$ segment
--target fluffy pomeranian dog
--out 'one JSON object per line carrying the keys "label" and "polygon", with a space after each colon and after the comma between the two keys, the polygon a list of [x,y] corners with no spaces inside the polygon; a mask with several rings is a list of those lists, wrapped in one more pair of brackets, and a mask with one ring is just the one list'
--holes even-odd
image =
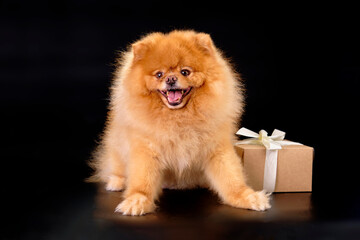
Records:
{"label": "fluffy pomeranian dog", "polygon": [[269,197],[262,191],[256,192],[246,185],[241,162],[234,149],[235,133],[243,108],[243,100],[240,79],[218,49],[214,45],[212,39],[208,34],[191,31],[173,31],[167,34],[159,33],[151,33],[132,44],[130,49],[120,57],[114,76],[111,94],[111,100],[106,127],[99,147],[91,164],[96,170],[91,180],[106,182],[106,190],[113,191],[125,190],[124,199],[115,210],[125,215],[141,215],[155,211],[155,202],[163,188],[180,189],[201,187],[208,188],[217,193],[223,203],[235,207],[262,211],[270,208]]}

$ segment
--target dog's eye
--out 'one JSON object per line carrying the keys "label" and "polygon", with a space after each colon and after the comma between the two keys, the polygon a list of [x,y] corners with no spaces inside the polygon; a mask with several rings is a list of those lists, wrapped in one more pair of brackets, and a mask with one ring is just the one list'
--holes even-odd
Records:
{"label": "dog's eye", "polygon": [[182,69],[180,73],[184,76],[186,76],[190,75],[190,71],[187,69]]}
{"label": "dog's eye", "polygon": [[154,75],[159,79],[163,76],[163,72],[159,71]]}

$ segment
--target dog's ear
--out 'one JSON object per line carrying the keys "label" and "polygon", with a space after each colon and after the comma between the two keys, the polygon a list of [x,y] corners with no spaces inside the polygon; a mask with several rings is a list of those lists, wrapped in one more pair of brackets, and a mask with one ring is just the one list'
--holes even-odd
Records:
{"label": "dog's ear", "polygon": [[134,61],[138,61],[144,58],[145,55],[148,51],[150,49],[157,43],[158,39],[159,39],[165,34],[163,34],[159,32],[155,32],[148,35],[140,40],[136,42],[131,45],[133,54],[134,56]]}
{"label": "dog's ear", "polygon": [[201,50],[208,54],[212,55],[214,53],[215,49],[213,42],[209,34],[203,33],[197,33],[196,36],[196,41]]}
{"label": "dog's ear", "polygon": [[134,61],[138,61],[142,59],[145,55],[148,48],[146,44],[141,42],[137,42],[133,44],[132,45],[132,50],[134,57]]}

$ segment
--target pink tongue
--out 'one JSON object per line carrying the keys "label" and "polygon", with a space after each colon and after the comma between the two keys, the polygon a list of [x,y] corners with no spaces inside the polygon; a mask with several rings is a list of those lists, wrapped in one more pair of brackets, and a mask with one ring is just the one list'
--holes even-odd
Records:
{"label": "pink tongue", "polygon": [[169,91],[168,96],[169,103],[170,102],[177,102],[182,96],[182,95],[181,91]]}

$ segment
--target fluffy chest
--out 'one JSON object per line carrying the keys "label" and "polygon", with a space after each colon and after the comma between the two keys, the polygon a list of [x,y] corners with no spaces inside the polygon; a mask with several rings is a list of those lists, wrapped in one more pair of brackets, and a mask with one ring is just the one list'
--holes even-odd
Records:
{"label": "fluffy chest", "polygon": [[208,146],[206,144],[209,140],[206,135],[195,130],[189,131],[180,131],[170,134],[165,135],[158,139],[159,142],[158,147],[159,145],[158,151],[160,160],[166,168],[170,168],[181,172],[185,169],[193,167],[200,165],[204,160],[207,150]]}

